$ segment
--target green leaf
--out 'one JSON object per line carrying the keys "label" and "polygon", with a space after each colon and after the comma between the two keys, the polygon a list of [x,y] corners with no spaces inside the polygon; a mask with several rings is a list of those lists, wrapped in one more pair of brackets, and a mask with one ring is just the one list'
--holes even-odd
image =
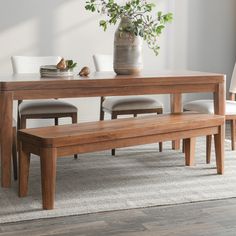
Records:
{"label": "green leaf", "polygon": [[67,66],[72,66],[73,64],[73,60],[67,60]]}
{"label": "green leaf", "polygon": [[76,67],[77,63],[74,63],[73,60],[66,60],[66,63],[67,69],[74,69],[72,68]]}
{"label": "green leaf", "polygon": [[71,67],[71,68],[75,68],[77,65],[77,63],[73,63]]}
{"label": "green leaf", "polygon": [[103,29],[105,32],[107,28],[107,22],[105,20],[101,20],[99,23],[100,26],[104,28]]}
{"label": "green leaf", "polygon": [[100,24],[101,27],[103,25],[106,24],[106,21],[104,20],[100,20],[99,24]]}

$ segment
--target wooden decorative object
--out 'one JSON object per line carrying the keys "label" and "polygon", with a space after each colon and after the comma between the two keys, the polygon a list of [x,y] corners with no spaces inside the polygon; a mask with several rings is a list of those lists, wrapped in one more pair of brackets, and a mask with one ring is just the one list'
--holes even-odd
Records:
{"label": "wooden decorative object", "polygon": [[90,71],[89,67],[83,67],[79,73],[79,75],[83,77],[87,77],[90,73]]}

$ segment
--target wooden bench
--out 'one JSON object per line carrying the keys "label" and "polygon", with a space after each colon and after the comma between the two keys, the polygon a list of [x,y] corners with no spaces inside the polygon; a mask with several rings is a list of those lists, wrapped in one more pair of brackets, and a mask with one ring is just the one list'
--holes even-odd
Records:
{"label": "wooden bench", "polygon": [[181,114],[171,114],[156,116],[148,116],[137,118],[132,118],[93,122],[58,126],[19,130],[18,135],[20,144],[19,167],[19,197],[27,196],[30,159],[30,152],[40,156],[41,164],[41,172],[43,209],[53,209],[54,205],[56,172],[56,163],[57,157],[69,155],[76,153],[84,153],[116,148],[153,143],[170,140],[181,139],[185,139],[185,159],[186,165],[190,166],[194,164],[194,159],[195,137],[212,134],[215,134],[216,152],[216,165],[218,174],[223,174],[224,167],[223,165],[224,149],[222,137],[222,132],[224,132],[224,117],[219,115],[179,113]]}

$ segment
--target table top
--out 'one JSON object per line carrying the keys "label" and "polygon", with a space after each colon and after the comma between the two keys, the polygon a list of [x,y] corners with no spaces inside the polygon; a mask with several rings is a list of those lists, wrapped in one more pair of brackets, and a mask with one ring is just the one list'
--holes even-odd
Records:
{"label": "table top", "polygon": [[176,84],[190,84],[223,83],[225,80],[225,75],[221,74],[217,74],[204,72],[192,71],[156,71],[150,72],[146,71],[138,75],[117,75],[112,72],[99,72],[93,73],[87,77],[74,76],[70,77],[44,78],[40,78],[40,74],[0,74],[0,91],[15,90],[24,89],[46,88],[54,87],[61,88],[79,86],[93,86],[95,85],[100,87],[116,85],[117,86],[119,84],[123,86],[134,85],[147,85],[156,84],[154,85],[163,84],[167,85]]}
{"label": "table top", "polygon": [[210,77],[225,76],[222,74],[210,73],[206,72],[192,71],[186,71],[178,70],[180,71],[175,70],[177,71],[146,71],[140,74],[134,75],[117,75],[113,72],[96,72],[91,74],[87,77],[82,77],[78,75],[66,77],[45,78],[41,78],[40,76],[41,75],[36,73],[34,74],[29,73],[25,74],[24,73],[20,74],[0,74],[0,83],[4,82],[8,82],[39,81],[45,81],[66,80],[86,80],[91,79],[95,80],[100,79],[98,80],[105,79],[123,79],[121,80],[128,79],[132,79],[153,78],[166,78],[171,77],[175,78],[192,77]]}

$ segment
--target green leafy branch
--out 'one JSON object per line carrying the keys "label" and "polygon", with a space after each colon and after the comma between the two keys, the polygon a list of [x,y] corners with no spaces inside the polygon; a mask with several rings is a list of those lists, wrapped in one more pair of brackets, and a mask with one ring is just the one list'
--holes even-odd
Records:
{"label": "green leafy branch", "polygon": [[66,65],[67,69],[72,69],[76,67],[77,65],[77,63],[75,62],[72,61],[74,60],[66,60]]}
{"label": "green leafy branch", "polygon": [[100,20],[99,25],[106,31],[108,25],[115,25],[121,18],[125,17],[130,20],[131,24],[126,27],[118,28],[122,32],[128,32],[141,37],[146,41],[149,47],[153,50],[157,56],[160,48],[158,44],[158,39],[162,32],[165,27],[165,25],[173,20],[173,13],[168,13],[164,14],[161,10],[154,14],[152,14],[156,4],[150,3],[146,0],[131,0],[127,1],[124,5],[120,5],[113,0],[86,0],[85,9],[92,12],[96,12],[102,15],[106,15],[106,19]]}

